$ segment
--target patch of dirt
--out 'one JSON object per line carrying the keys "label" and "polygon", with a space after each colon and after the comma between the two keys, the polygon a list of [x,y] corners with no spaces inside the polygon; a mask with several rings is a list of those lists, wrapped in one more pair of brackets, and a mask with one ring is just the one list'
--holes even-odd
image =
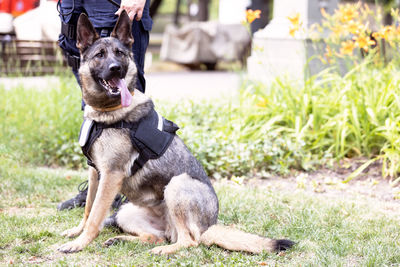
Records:
{"label": "patch of dirt", "polygon": [[381,163],[377,162],[372,164],[365,169],[361,174],[347,182],[346,179],[366,161],[362,159],[349,161],[349,160],[340,162],[334,169],[322,168],[313,172],[294,172],[287,177],[268,175],[265,177],[256,176],[250,179],[232,178],[230,183],[243,183],[249,186],[264,186],[276,190],[289,192],[291,191],[302,190],[308,193],[338,199],[348,198],[367,197],[382,202],[393,204],[396,206],[400,203],[400,183],[391,178],[382,178],[382,168]]}

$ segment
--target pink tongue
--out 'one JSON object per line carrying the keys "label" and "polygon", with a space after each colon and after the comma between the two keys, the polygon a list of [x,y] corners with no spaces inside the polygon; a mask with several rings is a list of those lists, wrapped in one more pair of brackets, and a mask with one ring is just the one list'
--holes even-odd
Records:
{"label": "pink tongue", "polygon": [[113,77],[112,82],[120,89],[121,99],[121,103],[122,107],[127,107],[131,105],[132,101],[132,96],[127,87],[124,79],[114,78]]}

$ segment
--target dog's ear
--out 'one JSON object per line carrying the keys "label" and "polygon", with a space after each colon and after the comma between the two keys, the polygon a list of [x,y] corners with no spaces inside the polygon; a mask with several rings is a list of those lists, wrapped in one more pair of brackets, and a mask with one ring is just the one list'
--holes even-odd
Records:
{"label": "dog's ear", "polygon": [[77,40],[76,45],[78,49],[82,52],[83,52],[90,46],[98,39],[99,39],[99,36],[94,28],[87,15],[83,13],[79,16],[79,18],[77,24]]}
{"label": "dog's ear", "polygon": [[111,38],[112,37],[119,39],[126,47],[131,48],[134,41],[131,30],[132,28],[131,26],[131,22],[128,15],[125,10],[123,10],[120,15],[116,24],[111,34]]}

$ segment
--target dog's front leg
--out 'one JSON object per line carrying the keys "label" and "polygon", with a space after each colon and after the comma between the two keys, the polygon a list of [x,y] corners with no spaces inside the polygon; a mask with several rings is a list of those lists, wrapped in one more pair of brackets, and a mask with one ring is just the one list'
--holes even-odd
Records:
{"label": "dog's front leg", "polygon": [[65,253],[69,253],[76,252],[81,250],[85,247],[98,236],[102,222],[104,221],[115,197],[120,190],[123,181],[124,175],[122,172],[111,172],[101,171],[101,177],[98,188],[92,208],[84,227],[82,234],[76,239],[61,246],[58,250]]}
{"label": "dog's front leg", "polygon": [[91,167],[89,167],[88,176],[88,191],[86,199],[85,211],[84,216],[82,220],[78,226],[74,227],[63,232],[61,235],[69,237],[75,237],[82,233],[83,230],[90,213],[96,194],[98,187],[99,183],[99,179],[98,174],[95,168]]}

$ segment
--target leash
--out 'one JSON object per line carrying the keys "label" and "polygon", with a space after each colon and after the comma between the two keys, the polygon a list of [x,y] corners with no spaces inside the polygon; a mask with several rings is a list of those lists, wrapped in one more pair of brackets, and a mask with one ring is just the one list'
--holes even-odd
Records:
{"label": "leash", "polygon": [[118,7],[119,8],[120,8],[120,4],[119,4],[116,2],[112,0],[108,0],[110,3]]}
{"label": "leash", "polygon": [[71,10],[65,13],[64,14],[61,10],[61,0],[58,0],[57,2],[57,6],[56,6],[58,13],[62,16],[66,16],[72,14],[75,8],[75,0],[72,1],[72,6]]}

